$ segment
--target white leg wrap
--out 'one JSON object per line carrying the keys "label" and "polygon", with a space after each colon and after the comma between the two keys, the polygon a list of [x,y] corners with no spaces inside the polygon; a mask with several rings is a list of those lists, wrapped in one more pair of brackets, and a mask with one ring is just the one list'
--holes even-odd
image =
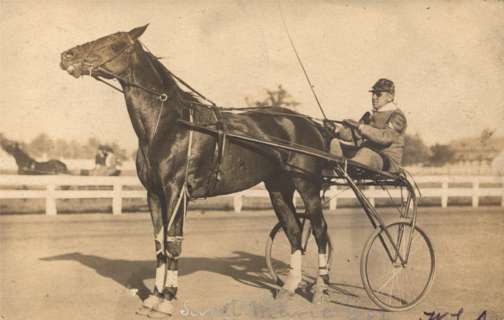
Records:
{"label": "white leg wrap", "polygon": [[327,259],[327,254],[320,254],[318,255],[319,265],[319,275],[326,275],[328,274]]}
{"label": "white leg wrap", "polygon": [[285,280],[283,288],[291,292],[295,291],[302,279],[302,259],[301,250],[297,250],[291,254],[290,270],[288,275]]}
{"label": "white leg wrap", "polygon": [[161,231],[154,235],[156,241],[160,244],[162,248],[160,249],[164,248],[164,241],[165,239],[164,234],[164,230],[161,230]]}
{"label": "white leg wrap", "polygon": [[166,276],[166,264],[162,264],[162,265],[156,268],[156,272],[155,287],[156,287],[158,292],[161,293],[162,293],[165,286]]}
{"label": "white leg wrap", "polygon": [[178,287],[178,271],[176,270],[168,270],[166,274],[167,275],[166,284],[167,287]]}
{"label": "white leg wrap", "polygon": [[291,270],[290,272],[294,275],[299,275],[299,278],[301,278],[302,263],[302,259],[301,250],[296,250],[295,252],[291,254],[291,260],[290,264]]}

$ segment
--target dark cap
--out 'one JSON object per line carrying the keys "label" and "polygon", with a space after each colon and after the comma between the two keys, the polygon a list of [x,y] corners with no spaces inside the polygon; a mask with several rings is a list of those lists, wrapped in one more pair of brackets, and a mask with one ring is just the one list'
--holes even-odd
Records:
{"label": "dark cap", "polygon": [[377,81],[369,91],[370,92],[388,92],[394,95],[395,91],[395,87],[393,82],[388,79],[382,78]]}
{"label": "dark cap", "polygon": [[102,150],[108,152],[113,152],[113,149],[108,145],[106,145],[102,144],[98,146],[98,150]]}

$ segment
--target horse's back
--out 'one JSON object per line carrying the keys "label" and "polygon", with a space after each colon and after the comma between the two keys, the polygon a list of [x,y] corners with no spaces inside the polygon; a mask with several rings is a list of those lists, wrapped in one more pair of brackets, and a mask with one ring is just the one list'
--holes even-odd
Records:
{"label": "horse's back", "polygon": [[[233,139],[225,148],[225,156],[220,167],[222,178],[215,191],[216,194],[234,192],[247,189],[263,181],[270,179],[276,179],[279,175],[296,173],[310,176],[319,175],[322,167],[321,159],[303,154],[269,146],[259,143],[254,143]],[[227,131],[269,142],[275,142],[293,146],[298,145],[323,150],[325,144],[324,139],[319,130],[314,123],[290,110],[281,108],[266,108],[258,112],[249,112],[241,114],[225,114],[225,125]]]}
{"label": "horse's back", "polygon": [[[251,112],[244,115],[244,121],[240,123],[238,130],[242,130],[247,134],[262,140],[293,146],[307,147],[323,151],[325,148],[325,141],[318,127],[308,118],[304,117],[300,114],[288,109],[276,107],[274,108],[267,108],[262,112],[258,113]],[[264,147],[264,149],[268,149],[270,153],[276,154],[276,158],[282,159],[280,164],[283,170],[300,172],[308,174],[317,174],[321,167],[319,159],[308,155],[292,151],[279,150],[278,148]],[[244,130],[243,126],[248,128]]]}

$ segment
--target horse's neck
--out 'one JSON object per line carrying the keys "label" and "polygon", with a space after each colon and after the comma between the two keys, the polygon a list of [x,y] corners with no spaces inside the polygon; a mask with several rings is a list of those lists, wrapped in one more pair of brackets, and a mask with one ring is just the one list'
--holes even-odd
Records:
{"label": "horse's neck", "polygon": [[129,72],[128,81],[135,84],[161,94],[165,92],[168,96],[168,100],[163,102],[155,95],[137,87],[129,86],[125,83],[121,83],[124,89],[126,102],[131,121],[135,131],[140,141],[150,145],[153,139],[161,134],[166,134],[166,130],[170,128],[174,128],[182,107],[176,97],[177,90],[180,90],[176,85],[174,81],[168,81],[171,83],[166,84],[161,74],[162,70],[157,70],[146,55],[137,53],[135,58],[135,62],[131,67]]}
{"label": "horse's neck", "polygon": [[32,163],[36,161],[30,157],[23,151],[18,149],[18,150],[13,153],[12,155],[13,155],[18,166],[19,167],[26,167],[30,165]]}

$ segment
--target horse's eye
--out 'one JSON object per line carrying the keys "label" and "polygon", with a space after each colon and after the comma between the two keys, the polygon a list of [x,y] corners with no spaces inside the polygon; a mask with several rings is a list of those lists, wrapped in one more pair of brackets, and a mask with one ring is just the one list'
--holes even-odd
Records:
{"label": "horse's eye", "polygon": [[115,52],[119,51],[125,47],[125,44],[123,43],[116,43],[111,45],[112,50],[117,51]]}

